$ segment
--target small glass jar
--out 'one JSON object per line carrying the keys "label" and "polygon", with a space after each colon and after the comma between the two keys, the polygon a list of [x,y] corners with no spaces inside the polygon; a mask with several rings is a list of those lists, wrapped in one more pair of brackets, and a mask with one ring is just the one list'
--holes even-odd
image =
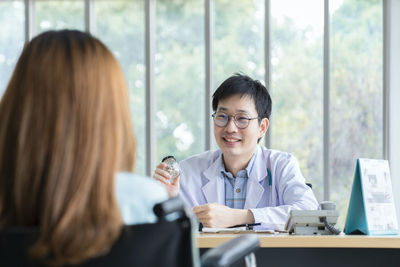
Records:
{"label": "small glass jar", "polygon": [[162,159],[162,162],[166,164],[167,166],[163,169],[166,171],[170,174],[171,178],[171,184],[180,174],[180,168],[178,163],[174,157],[172,156],[167,156]]}

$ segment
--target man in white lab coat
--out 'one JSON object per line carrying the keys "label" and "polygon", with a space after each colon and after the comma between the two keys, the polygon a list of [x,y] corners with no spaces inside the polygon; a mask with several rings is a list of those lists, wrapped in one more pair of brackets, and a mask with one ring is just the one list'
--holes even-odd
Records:
{"label": "man in white lab coat", "polygon": [[180,162],[181,176],[170,183],[171,176],[163,169],[167,166],[163,163],[157,166],[153,177],[165,185],[169,192],[170,196],[180,195],[192,208],[199,221],[206,227],[227,227],[237,225],[258,223],[262,224],[256,228],[282,230],[289,215],[290,209],[318,209],[318,204],[312,191],[306,184],[295,157],[287,153],[269,149],[258,145],[259,140],[263,137],[268,128],[272,105],[271,99],[267,90],[261,83],[241,74],[237,74],[224,81],[214,93],[212,102],[214,126],[214,136],[220,149],[193,156]]}

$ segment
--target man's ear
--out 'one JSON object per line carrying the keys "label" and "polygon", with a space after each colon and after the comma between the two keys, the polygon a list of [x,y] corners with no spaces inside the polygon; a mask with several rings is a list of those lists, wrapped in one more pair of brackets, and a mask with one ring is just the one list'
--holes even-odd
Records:
{"label": "man's ear", "polygon": [[260,123],[260,127],[259,128],[260,132],[259,134],[259,138],[263,137],[266,132],[267,132],[269,125],[269,120],[267,118],[263,118]]}

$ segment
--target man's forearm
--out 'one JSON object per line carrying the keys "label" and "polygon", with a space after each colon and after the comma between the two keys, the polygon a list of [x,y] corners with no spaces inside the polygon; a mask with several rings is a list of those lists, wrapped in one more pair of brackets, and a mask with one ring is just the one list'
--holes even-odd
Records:
{"label": "man's forearm", "polygon": [[233,225],[248,224],[255,223],[253,213],[249,210],[236,209],[232,209],[233,211]]}

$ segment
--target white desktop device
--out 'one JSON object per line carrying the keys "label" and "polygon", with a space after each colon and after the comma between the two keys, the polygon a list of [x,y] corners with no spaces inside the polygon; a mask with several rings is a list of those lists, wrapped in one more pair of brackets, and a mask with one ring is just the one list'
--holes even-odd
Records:
{"label": "white desktop device", "polygon": [[290,234],[303,235],[324,235],[339,234],[340,230],[336,229],[334,226],[336,223],[339,216],[339,211],[335,210],[335,206],[333,202],[322,202],[320,210],[293,210],[290,212],[290,216],[286,224],[285,228]]}

